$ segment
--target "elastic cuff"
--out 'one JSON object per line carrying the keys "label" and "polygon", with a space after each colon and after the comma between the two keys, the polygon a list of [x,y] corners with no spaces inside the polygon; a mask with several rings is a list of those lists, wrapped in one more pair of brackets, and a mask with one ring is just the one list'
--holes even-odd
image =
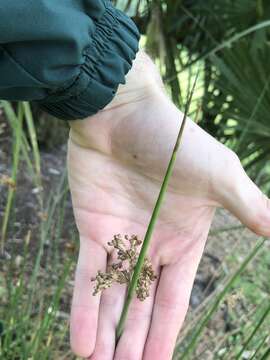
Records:
{"label": "elastic cuff", "polygon": [[125,84],[125,76],[132,66],[132,62],[136,55],[140,36],[138,29],[132,20],[122,12],[113,7],[110,1],[104,1],[105,5],[105,11],[101,19],[96,24],[96,30],[90,41],[89,47],[85,49],[83,56],[85,60],[81,68],[80,74],[70,87],[50,95],[44,100],[37,102],[40,108],[54,116],[61,119],[68,120],[82,119],[87,117],[93,115],[110,103],[114,96],[120,83]]}

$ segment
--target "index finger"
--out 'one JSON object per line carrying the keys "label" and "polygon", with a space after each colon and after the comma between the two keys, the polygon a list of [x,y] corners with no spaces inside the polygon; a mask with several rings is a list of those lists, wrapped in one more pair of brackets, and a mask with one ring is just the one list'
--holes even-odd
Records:
{"label": "index finger", "polygon": [[98,319],[100,299],[100,293],[95,296],[92,295],[94,290],[94,284],[90,279],[96,276],[98,270],[104,271],[106,269],[107,257],[105,249],[97,243],[88,239],[81,239],[79,255],[75,278],[75,283],[71,310],[70,331],[71,348],[76,355],[87,358],[93,353],[95,346],[97,330]]}

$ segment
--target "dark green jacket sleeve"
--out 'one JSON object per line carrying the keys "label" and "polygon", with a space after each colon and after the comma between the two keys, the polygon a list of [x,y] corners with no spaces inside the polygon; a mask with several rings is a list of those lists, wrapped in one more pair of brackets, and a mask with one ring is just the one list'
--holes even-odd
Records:
{"label": "dark green jacket sleeve", "polygon": [[0,99],[11,100],[23,100],[37,102],[41,108],[56,117],[69,120],[83,118],[94,114],[107,105],[112,99],[119,84],[125,82],[125,75],[130,69],[138,48],[139,33],[134,23],[122,12],[114,8],[110,1],[106,0],[0,0]]}

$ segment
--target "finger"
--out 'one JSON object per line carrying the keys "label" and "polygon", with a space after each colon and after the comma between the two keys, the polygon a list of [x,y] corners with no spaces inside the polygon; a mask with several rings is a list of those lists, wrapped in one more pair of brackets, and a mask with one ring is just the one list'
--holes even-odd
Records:
{"label": "finger", "polygon": [[90,279],[96,276],[98,270],[104,271],[106,267],[107,254],[104,248],[98,244],[87,239],[81,239],[79,257],[76,271],[75,282],[71,311],[70,332],[71,347],[75,354],[82,357],[89,357],[93,352],[95,346],[100,298],[100,294],[93,296],[94,284]]}
{"label": "finger", "polygon": [[190,296],[197,269],[203,250],[206,238],[206,234],[189,253],[183,255],[179,261],[171,265],[166,266],[162,269],[157,291],[152,318],[151,325],[147,339],[143,359],[146,360],[171,360],[178,333],[183,322],[188,308]]}
{"label": "finger", "polygon": [[[126,285],[114,283],[111,288],[106,289],[102,292],[99,311],[99,316],[97,336],[95,348],[93,354],[90,358],[92,360],[112,360],[114,356],[116,339],[115,338],[116,328],[123,306],[125,298],[126,292]],[[115,253],[109,257],[108,265],[116,262],[117,258]]]}
{"label": "finger", "polygon": [[[143,355],[144,348],[150,326],[153,306],[158,280],[157,278],[150,288],[150,296],[143,301],[141,301],[135,296],[130,306],[127,319],[125,325],[124,331],[118,343],[116,350],[115,356],[115,360],[129,359],[130,360],[141,360]],[[159,271],[156,266],[154,270],[156,275],[159,276]]]}
{"label": "finger", "polygon": [[96,343],[95,348],[93,354],[90,358],[90,360],[112,360],[114,357],[116,338],[115,340],[115,335],[117,323],[124,303],[126,286],[118,284],[114,284],[111,289],[106,289],[103,293],[101,297],[101,301],[100,306],[98,327]]}
{"label": "finger", "polygon": [[235,167],[234,175],[230,177],[230,183],[225,192],[225,207],[238,217],[241,222],[247,226],[253,231],[259,235],[268,236],[270,235],[270,201],[250,179],[242,167],[239,161],[237,161]]}

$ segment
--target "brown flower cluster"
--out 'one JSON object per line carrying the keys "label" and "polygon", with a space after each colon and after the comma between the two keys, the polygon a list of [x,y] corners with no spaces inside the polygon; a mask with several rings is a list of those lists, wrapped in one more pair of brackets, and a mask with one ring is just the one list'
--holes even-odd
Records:
{"label": "brown flower cluster", "polygon": [[[113,240],[107,243],[108,245],[114,248],[117,253],[117,259],[119,261],[109,266],[106,272],[98,271],[97,276],[91,279],[91,280],[96,282],[93,294],[94,295],[112,286],[113,283],[126,284],[129,286],[138,259],[140,246],[143,242],[135,235],[129,236],[125,234],[124,238],[119,234],[114,236]],[[142,301],[146,299],[149,295],[151,285],[157,277],[154,272],[150,260],[146,258],[143,265],[137,284],[136,290],[137,298]]]}

